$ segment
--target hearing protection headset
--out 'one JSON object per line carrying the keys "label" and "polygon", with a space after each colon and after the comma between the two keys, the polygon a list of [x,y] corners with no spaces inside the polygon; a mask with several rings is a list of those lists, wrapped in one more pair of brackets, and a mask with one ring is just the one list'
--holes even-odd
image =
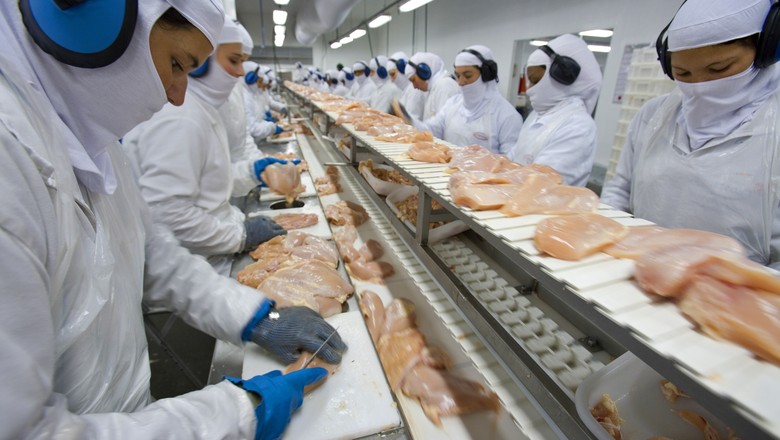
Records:
{"label": "hearing protection headset", "polygon": [[245,79],[245,83],[248,85],[253,85],[257,83],[259,79],[259,75],[258,74],[260,68],[259,66],[254,70],[247,73],[246,72]]}
{"label": "hearing protection headset", "polygon": [[360,61],[359,63],[363,65],[365,68],[363,72],[366,77],[367,77],[370,75],[371,71],[370,67],[364,62]]}
{"label": "hearing protection headset", "polygon": [[85,0],[19,0],[19,7],[24,25],[35,43],[44,51],[60,62],[80,68],[98,68],[107,66],[120,58],[130,44],[137,20],[138,12],[138,0],[89,1]]}
{"label": "hearing protection headset", "polygon": [[377,65],[376,73],[379,78],[383,79],[387,78],[388,74],[386,67],[382,66],[381,65],[378,59],[378,57],[375,57],[375,61]]}
{"label": "hearing protection headset", "polygon": [[471,49],[465,49],[460,52],[466,52],[476,56],[480,60],[481,64],[480,69],[480,74],[483,82],[488,82],[494,80],[498,81],[497,68],[497,63],[493,60],[486,60],[478,51]]}
{"label": "hearing protection headset", "polygon": [[351,81],[352,81],[356,78],[355,77],[354,73],[345,72],[345,76],[346,80]]}
{"label": "hearing protection headset", "polygon": [[204,76],[208,73],[210,65],[211,57],[212,56],[210,56],[206,58],[206,59],[201,66],[200,66],[196,69],[190,72],[189,75],[190,76],[194,78],[199,78]]}
{"label": "hearing protection headset", "polygon": [[415,63],[410,60],[407,64],[414,68],[415,68],[415,73],[420,79],[425,81],[429,80],[432,76],[432,71],[430,67],[425,63],[418,63],[420,64]]}
{"label": "hearing protection headset", "polygon": [[551,63],[549,69],[549,73],[551,78],[564,85],[571,85],[576,81],[581,69],[580,65],[573,58],[563,55],[557,54],[552,48],[547,45],[545,45],[538,48],[551,58]]}
{"label": "hearing protection headset", "polygon": [[[768,0],[772,3],[759,36],[754,64],[758,68],[765,68],[770,66],[780,60],[780,3],[773,0]],[[674,80],[671,68],[671,54],[668,50],[668,38],[666,34],[674,18],[662,29],[656,41],[656,49],[663,72],[670,78]],[[679,11],[685,3],[684,0],[682,4],[678,10]]]}
{"label": "hearing protection headset", "polygon": [[406,73],[405,72],[406,62],[404,59],[394,59],[390,58],[389,61],[395,63],[397,70],[402,74]]}

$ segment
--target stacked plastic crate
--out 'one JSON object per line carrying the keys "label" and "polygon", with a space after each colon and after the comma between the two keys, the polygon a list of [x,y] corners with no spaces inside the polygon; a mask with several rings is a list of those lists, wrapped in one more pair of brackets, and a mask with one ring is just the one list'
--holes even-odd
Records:
{"label": "stacked plastic crate", "polygon": [[605,181],[609,180],[614,176],[626,138],[629,126],[633,118],[643,104],[652,98],[672,91],[676,85],[663,72],[657,59],[655,47],[650,46],[634,50],[629,68],[625,92],[623,96],[620,115],[611,153],[610,160]]}

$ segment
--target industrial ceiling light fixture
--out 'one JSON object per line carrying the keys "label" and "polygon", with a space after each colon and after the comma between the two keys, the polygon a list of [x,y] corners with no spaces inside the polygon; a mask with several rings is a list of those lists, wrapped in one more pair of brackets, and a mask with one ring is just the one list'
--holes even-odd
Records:
{"label": "industrial ceiling light fixture", "polygon": [[343,45],[338,41],[334,41],[336,42],[331,43],[330,48],[335,49],[337,49],[341,47]]}
{"label": "industrial ceiling light fixture", "polygon": [[274,4],[275,3],[278,5],[285,5],[289,4],[290,0],[274,0]]}
{"label": "industrial ceiling light fixture", "polygon": [[579,33],[580,36],[600,38],[608,38],[613,35],[613,31],[604,29],[595,29],[591,30],[588,30],[580,32]]}
{"label": "industrial ceiling light fixture", "polygon": [[610,46],[598,45],[587,45],[588,49],[593,52],[608,53],[612,50]]}
{"label": "industrial ceiling light fixture", "polygon": [[433,0],[409,0],[400,6],[399,9],[402,12],[408,12],[413,10],[419,7],[428,4]]}
{"label": "industrial ceiling light fixture", "polygon": [[369,28],[377,28],[387,23],[393,19],[390,15],[384,15],[384,14],[378,16],[368,23]]}
{"label": "industrial ceiling light fixture", "polygon": [[286,31],[286,27],[283,25],[275,25],[274,27],[274,31],[275,35],[285,35]]}
{"label": "industrial ceiling light fixture", "polygon": [[367,34],[366,30],[362,29],[359,28],[350,33],[349,36],[353,38],[353,39],[357,39]]}
{"label": "industrial ceiling light fixture", "polygon": [[287,11],[281,10],[274,10],[273,13],[273,22],[277,25],[283,25],[286,23],[287,17]]}
{"label": "industrial ceiling light fixture", "polygon": [[533,40],[529,42],[530,45],[538,47],[540,46],[544,46],[548,44],[548,41],[542,40]]}
{"label": "industrial ceiling light fixture", "polygon": [[353,42],[353,38],[349,36],[345,36],[340,40],[338,41],[343,45]]}

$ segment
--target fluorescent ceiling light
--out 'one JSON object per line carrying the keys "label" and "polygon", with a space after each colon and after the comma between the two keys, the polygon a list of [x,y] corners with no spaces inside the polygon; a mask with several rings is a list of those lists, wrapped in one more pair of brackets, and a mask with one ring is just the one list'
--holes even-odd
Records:
{"label": "fluorescent ceiling light", "polygon": [[359,38],[365,35],[366,35],[366,30],[362,29],[357,29],[348,35],[354,39],[355,39]]}
{"label": "fluorescent ceiling light", "polygon": [[276,47],[282,47],[283,45],[283,40],[276,40],[274,43]]}
{"label": "fluorescent ceiling light", "polygon": [[379,15],[370,22],[369,21],[368,26],[371,28],[376,28],[381,26],[392,20],[392,17],[389,15]]}
{"label": "fluorescent ceiling light", "polygon": [[343,45],[353,42],[353,38],[349,36],[345,36],[340,40],[338,41]]}
{"label": "fluorescent ceiling light", "polygon": [[273,20],[276,25],[283,25],[286,23],[287,17],[287,12],[283,10],[274,10],[273,13]]}
{"label": "fluorescent ceiling light", "polygon": [[330,47],[333,49],[337,49],[341,47],[343,45],[340,42],[336,41],[332,43],[331,43]]}
{"label": "fluorescent ceiling light", "polygon": [[286,27],[283,25],[275,25],[274,27],[274,31],[275,35],[285,35]]}
{"label": "fluorescent ceiling light", "polygon": [[289,4],[290,0],[274,0],[274,4],[275,3],[278,5],[285,5]]}
{"label": "fluorescent ceiling light", "polygon": [[610,46],[598,45],[589,45],[587,46],[590,51],[595,52],[607,53],[611,51],[611,47]]}
{"label": "fluorescent ceiling light", "polygon": [[431,2],[433,0],[411,0],[406,2],[399,7],[400,12],[408,12],[413,10],[419,7]]}
{"label": "fluorescent ceiling light", "polygon": [[548,41],[540,40],[531,40],[529,44],[533,46],[538,46],[536,47],[547,45],[548,43]]}
{"label": "fluorescent ceiling light", "polygon": [[593,29],[595,30],[590,30],[579,32],[580,37],[581,36],[601,38],[607,38],[613,36],[613,30],[597,29]]}

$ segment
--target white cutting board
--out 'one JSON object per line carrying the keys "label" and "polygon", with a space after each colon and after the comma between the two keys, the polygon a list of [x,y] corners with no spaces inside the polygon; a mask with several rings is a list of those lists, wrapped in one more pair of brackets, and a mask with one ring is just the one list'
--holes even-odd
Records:
{"label": "white cutting board", "polygon": [[260,215],[264,215],[273,219],[276,215],[299,213],[312,214],[316,214],[318,218],[318,222],[314,225],[304,228],[291,230],[306,233],[327,239],[331,238],[332,234],[322,208],[316,199],[307,199],[304,206],[300,208],[269,210],[256,211],[248,214],[250,218]]}
{"label": "white cutting board", "polygon": [[[301,173],[301,182],[304,187],[304,191],[298,195],[298,198],[312,197],[317,195],[314,183],[308,172]],[[267,187],[262,187],[261,190],[260,201],[267,201],[284,200],[285,196],[273,192]]]}
{"label": "white cutting board", "polygon": [[[284,435],[286,439],[328,440],[343,439],[352,439],[376,433],[399,426],[401,419],[362,317],[359,310],[332,316],[326,319],[330,324],[337,328],[342,339],[349,347],[338,370],[321,386],[305,396],[302,407],[294,414],[290,424]],[[251,345],[246,348],[243,369],[243,378],[249,378],[276,369],[283,370],[284,366],[273,359],[260,348]]]}

